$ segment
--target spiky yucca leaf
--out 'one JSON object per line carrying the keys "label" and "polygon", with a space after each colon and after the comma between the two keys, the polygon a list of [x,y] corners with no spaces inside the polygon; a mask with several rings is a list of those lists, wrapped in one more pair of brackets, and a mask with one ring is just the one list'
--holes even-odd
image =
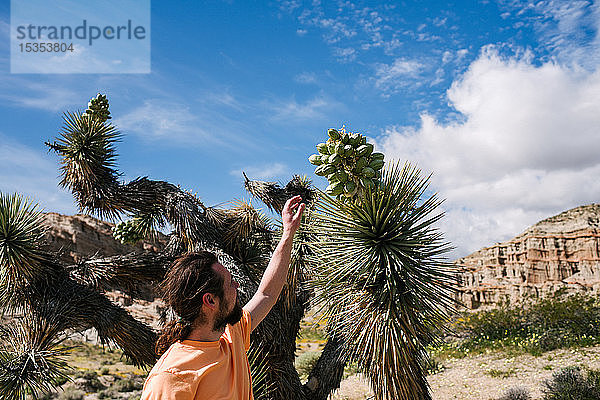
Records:
{"label": "spiky yucca leaf", "polygon": [[95,255],[67,268],[72,278],[82,284],[101,290],[109,290],[116,288],[123,290],[131,296],[139,295],[145,284],[157,283],[164,277],[165,265],[172,263],[172,258],[162,254],[144,253],[128,253],[130,254],[105,257]]}
{"label": "spiky yucca leaf", "polygon": [[314,198],[314,189],[310,180],[305,176],[301,177],[295,174],[283,189],[278,183],[274,182],[255,181],[251,180],[243,173],[245,180],[245,187],[247,191],[260,200],[271,210],[281,214],[283,207],[288,199],[297,195],[300,195],[304,201],[308,204],[312,202]]}
{"label": "spiky yucca leaf", "polygon": [[[45,258],[43,253],[40,249],[39,244],[44,234],[43,221],[43,216],[37,205],[17,194],[9,195],[0,193],[0,287],[11,290],[27,282],[48,272],[43,262]],[[8,295],[3,293],[1,297]]]}
{"label": "spiky yucca leaf", "polygon": [[100,216],[115,217],[121,210],[119,205],[110,201],[117,193],[119,187],[117,180],[119,175],[115,167],[116,153],[114,143],[120,140],[120,134],[113,125],[104,122],[100,119],[83,117],[82,112],[72,113],[68,112],[63,115],[64,125],[57,142],[45,144],[62,157],[61,164],[62,179],[60,185],[67,188],[73,192],[81,210],[93,213],[97,212]]}
{"label": "spiky yucca leaf", "polygon": [[0,398],[5,399],[23,400],[32,395],[34,399],[53,390],[60,382],[68,378],[67,372],[71,369],[63,358],[70,349],[62,344],[65,337],[59,333],[64,328],[55,316],[29,312],[25,316],[16,320],[2,332],[0,346]]}
{"label": "spiky yucca leaf", "polygon": [[250,366],[252,381],[252,386],[254,398],[257,400],[263,400],[270,399],[274,388],[272,382],[269,382],[269,367],[267,359],[261,351],[261,347],[256,344],[252,343],[248,352],[247,355]]}
{"label": "spiky yucca leaf", "polygon": [[429,179],[422,177],[420,171],[407,163],[402,168],[397,164],[384,171],[381,183],[373,190],[368,190],[356,202],[342,203],[324,194],[317,203],[312,226],[319,239],[309,245],[315,254],[310,258],[317,275],[310,285],[315,290],[317,303],[323,306],[329,317],[330,334],[340,337],[345,344],[344,352],[349,361],[356,362],[361,370],[369,376],[377,399],[430,399],[425,378],[425,346],[436,339],[436,329],[446,317],[453,303],[453,276],[450,266],[443,256],[450,248],[433,225],[442,217],[442,213],[434,213],[440,202],[435,195],[426,197]]}
{"label": "spiky yucca leaf", "polygon": [[245,180],[245,187],[247,191],[260,200],[272,211],[281,212],[286,200],[284,189],[276,182],[270,182],[251,180],[243,173]]}
{"label": "spiky yucca leaf", "polygon": [[234,244],[239,241],[247,238],[256,233],[268,233],[272,221],[259,209],[255,209],[250,202],[243,200],[234,200],[230,203],[234,206],[227,211],[228,221],[224,237],[225,241],[229,244]]}

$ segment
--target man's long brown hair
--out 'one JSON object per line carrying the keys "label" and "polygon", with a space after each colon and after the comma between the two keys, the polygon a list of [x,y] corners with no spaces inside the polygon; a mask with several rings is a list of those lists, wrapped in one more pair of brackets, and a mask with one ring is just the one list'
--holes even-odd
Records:
{"label": "man's long brown hair", "polygon": [[213,294],[222,300],[224,295],[223,284],[223,277],[213,270],[212,265],[217,262],[217,257],[212,253],[204,251],[201,252],[187,253],[176,260],[169,270],[159,288],[162,298],[173,310],[178,317],[166,325],[163,329],[156,345],[156,352],[160,356],[175,342],[187,338],[191,332],[194,323],[202,323],[204,316],[202,309],[202,298],[205,293]]}

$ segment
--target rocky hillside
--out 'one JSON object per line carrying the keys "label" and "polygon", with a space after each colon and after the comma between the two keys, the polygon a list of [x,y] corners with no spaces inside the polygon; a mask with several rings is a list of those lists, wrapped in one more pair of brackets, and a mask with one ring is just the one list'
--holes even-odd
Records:
{"label": "rocky hillside", "polygon": [[506,242],[482,249],[454,262],[459,268],[459,299],[471,309],[493,305],[504,300],[515,302],[527,296],[542,296],[560,289],[570,292],[587,291],[600,292],[600,203],[575,208],[544,220],[534,225],[518,236]]}

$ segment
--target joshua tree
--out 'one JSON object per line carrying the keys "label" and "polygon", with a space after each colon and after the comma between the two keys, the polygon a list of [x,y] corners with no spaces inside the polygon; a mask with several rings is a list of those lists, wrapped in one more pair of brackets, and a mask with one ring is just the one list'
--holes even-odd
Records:
{"label": "joshua tree", "polygon": [[[245,189],[277,214],[287,199],[299,193],[309,206],[296,236],[288,282],[275,308],[252,335],[250,358],[256,399],[324,399],[339,386],[345,365],[351,361],[368,376],[377,399],[430,399],[425,370],[428,358],[424,347],[435,341],[452,301],[452,272],[443,255],[449,248],[433,225],[442,215],[435,211],[440,202],[426,190],[428,182],[414,166],[391,164],[375,177],[376,182],[335,198],[314,188],[308,179],[295,176],[283,187],[276,183],[246,180]],[[108,300],[101,292],[117,286],[135,296],[138,285],[159,283],[173,259],[184,252],[206,249],[214,252],[240,283],[240,301],[249,300],[255,290],[279,235],[277,224],[248,202],[234,201],[229,208],[208,207],[196,196],[172,184],[143,177],[122,183],[116,164],[116,144],[121,134],[108,121],[110,114],[106,97],[98,94],[85,112],[65,113],[61,135],[48,146],[60,156],[62,185],[72,191],[81,211],[114,220],[130,218],[117,226],[115,237],[129,242],[152,235],[156,230],[171,227],[168,244],[161,253],[89,258],[74,265],[63,265],[44,248],[41,215],[37,208],[17,195],[0,195],[0,293],[4,312],[18,317],[19,324],[5,332],[0,350],[0,398],[25,398],[28,393],[35,397],[54,386],[66,366],[62,341],[70,331],[96,328],[101,339],[116,344],[136,365],[151,366],[157,358],[152,348],[157,333]],[[294,366],[295,343],[303,316],[310,307],[319,307],[326,320],[327,344],[305,383],[301,382]]]}

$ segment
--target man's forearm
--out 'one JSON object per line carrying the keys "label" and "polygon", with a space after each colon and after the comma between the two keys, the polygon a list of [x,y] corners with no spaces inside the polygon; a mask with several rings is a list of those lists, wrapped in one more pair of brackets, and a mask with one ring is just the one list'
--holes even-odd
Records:
{"label": "man's forearm", "polygon": [[301,196],[295,196],[285,202],[282,212],[283,233],[279,242],[264,273],[256,293],[243,308],[251,314],[251,330],[254,330],[259,323],[264,319],[276,302],[286,281],[288,273],[292,249],[293,237],[300,225],[302,214],[305,208],[305,204],[301,204]]}
{"label": "man's forearm", "polygon": [[294,233],[284,231],[282,236],[263,275],[259,286],[258,291],[264,295],[273,298],[273,302],[276,301],[286,281],[288,273],[291,255]]}

